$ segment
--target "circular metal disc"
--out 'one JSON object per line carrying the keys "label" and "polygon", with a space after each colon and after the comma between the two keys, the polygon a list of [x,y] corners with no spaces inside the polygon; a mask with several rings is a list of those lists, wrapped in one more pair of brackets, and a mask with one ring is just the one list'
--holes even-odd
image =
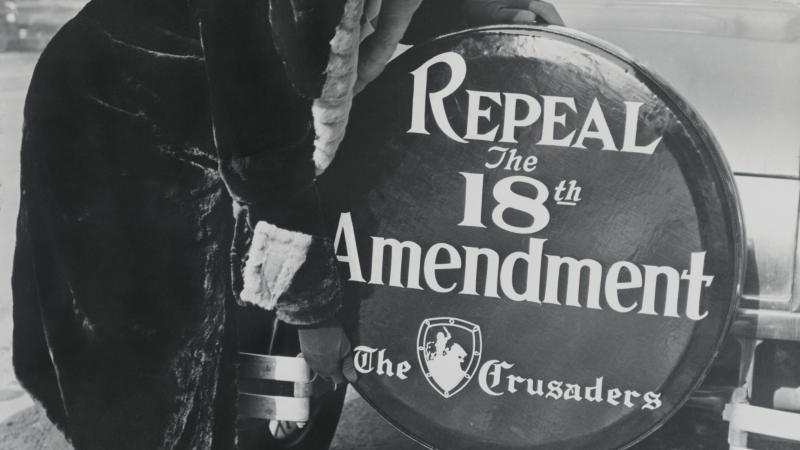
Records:
{"label": "circular metal disc", "polygon": [[[698,385],[712,361],[731,320],[742,279],[744,238],[733,179],[708,129],[686,103],[651,74],[604,43],[560,28],[494,27],[457,33],[411,49],[390,64],[385,73],[355,100],[347,137],[333,166],[320,181],[320,191],[338,235],[337,255],[354,317],[355,362],[359,370],[358,391],[392,424],[422,443],[435,448],[481,449],[616,448],[631,445],[665,421]],[[422,123],[412,119],[414,96],[424,104]],[[459,60],[464,62],[463,83],[452,81],[459,76]],[[514,119],[521,126],[504,131]],[[471,113],[476,124],[468,137]]]}

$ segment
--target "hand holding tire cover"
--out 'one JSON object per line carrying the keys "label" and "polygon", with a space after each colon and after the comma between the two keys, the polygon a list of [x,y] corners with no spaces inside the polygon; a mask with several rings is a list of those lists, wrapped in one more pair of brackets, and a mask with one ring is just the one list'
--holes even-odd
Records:
{"label": "hand holding tire cover", "polygon": [[357,379],[351,356],[351,344],[341,325],[338,320],[334,318],[319,324],[307,327],[300,327],[298,331],[302,355],[311,368],[321,377],[337,385],[347,382],[355,383]]}
{"label": "hand holding tire cover", "polygon": [[467,20],[472,24],[477,25],[500,24],[527,24],[542,23],[562,26],[566,25],[553,4],[549,2],[536,0],[467,0],[464,5]]}

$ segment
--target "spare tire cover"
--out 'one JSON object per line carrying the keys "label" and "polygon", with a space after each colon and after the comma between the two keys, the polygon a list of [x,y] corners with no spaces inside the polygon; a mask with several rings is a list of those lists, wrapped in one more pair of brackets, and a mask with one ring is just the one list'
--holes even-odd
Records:
{"label": "spare tire cover", "polygon": [[744,237],[733,178],[708,128],[682,99],[661,80],[606,43],[572,31],[548,27],[492,27],[456,33],[412,48],[390,64],[383,75],[357,97],[339,157],[318,184],[336,237],[337,261],[356,322],[353,333],[359,393],[395,426],[423,444],[436,448],[480,449],[553,448],[614,448],[630,446],[663,423],[698,385],[711,364],[734,313],[743,274]]}

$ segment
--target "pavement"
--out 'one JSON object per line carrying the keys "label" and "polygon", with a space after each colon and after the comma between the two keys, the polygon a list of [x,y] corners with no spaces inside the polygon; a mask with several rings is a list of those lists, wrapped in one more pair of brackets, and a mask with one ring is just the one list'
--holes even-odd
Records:
{"label": "pavement", "polygon": [[15,235],[15,224],[19,201],[19,155],[22,127],[22,107],[32,71],[38,55],[22,53],[2,53],[0,57],[0,424],[18,412],[32,407],[33,403],[14,378],[11,362],[11,336],[12,328],[11,305],[11,287],[10,283]]}
{"label": "pavement", "polygon": [[[354,391],[350,390],[347,395],[342,417],[330,449],[335,450],[365,449],[408,450],[419,450],[423,448],[402,435],[377,415]],[[66,441],[61,433],[46,417],[42,409],[37,405],[32,405],[21,410],[5,421],[0,422],[0,450],[73,450],[72,446]]]}

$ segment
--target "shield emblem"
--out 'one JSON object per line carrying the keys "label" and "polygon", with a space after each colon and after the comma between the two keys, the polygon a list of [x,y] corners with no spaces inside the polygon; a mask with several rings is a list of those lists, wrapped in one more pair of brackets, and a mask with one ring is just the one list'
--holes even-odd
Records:
{"label": "shield emblem", "polygon": [[465,320],[449,317],[438,317],[424,320],[420,325],[417,342],[417,354],[421,369],[428,383],[441,395],[445,398],[453,396],[465,387],[472,378],[480,362],[482,346],[481,330],[479,326]]}

